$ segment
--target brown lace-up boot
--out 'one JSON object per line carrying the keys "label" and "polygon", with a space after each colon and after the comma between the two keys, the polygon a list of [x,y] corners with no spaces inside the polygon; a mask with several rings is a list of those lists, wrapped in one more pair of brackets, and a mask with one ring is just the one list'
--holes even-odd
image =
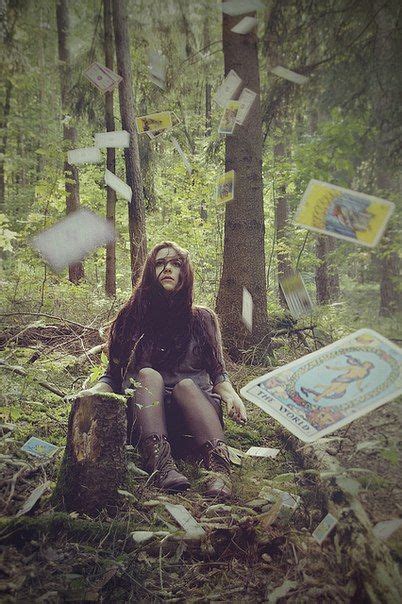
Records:
{"label": "brown lace-up boot", "polygon": [[216,497],[222,499],[230,498],[232,491],[232,485],[230,477],[231,472],[229,454],[227,446],[225,442],[219,439],[213,439],[205,443],[202,447],[202,455],[205,468],[215,473],[208,479],[205,494],[208,497]]}
{"label": "brown lace-up boot", "polygon": [[170,492],[178,492],[187,489],[190,485],[188,479],[182,474],[178,470],[172,457],[170,445],[165,435],[153,433],[147,436],[141,443],[141,451],[144,465],[146,470],[151,474],[155,473],[153,479],[153,484],[157,487]]}

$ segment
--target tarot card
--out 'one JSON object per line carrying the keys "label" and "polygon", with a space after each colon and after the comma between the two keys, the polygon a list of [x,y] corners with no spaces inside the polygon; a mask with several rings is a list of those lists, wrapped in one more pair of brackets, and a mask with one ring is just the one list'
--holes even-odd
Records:
{"label": "tarot card", "polygon": [[215,94],[214,98],[217,104],[224,108],[227,104],[237,93],[242,84],[242,80],[236,73],[234,70],[230,70],[226,77],[218,88]]}
{"label": "tarot card", "polygon": [[248,88],[244,88],[242,91],[238,100],[239,106],[236,118],[236,123],[242,125],[246,119],[250,109],[253,104],[257,94]]}
{"label": "tarot card", "polygon": [[361,329],[346,337],[254,380],[241,389],[241,395],[258,406],[278,421],[293,434],[305,442],[312,442],[331,433],[400,395],[402,391],[402,350],[393,343],[371,329]]}
{"label": "tarot card", "polygon": [[316,528],[312,534],[313,538],[321,545],[326,538],[336,525],[338,521],[332,514],[328,513]]}
{"label": "tarot card", "polygon": [[106,185],[113,189],[116,193],[125,199],[129,202],[131,202],[132,194],[132,190],[130,186],[106,168],[104,177]]}
{"label": "tarot card", "polygon": [[112,242],[116,240],[116,232],[112,224],[86,208],[81,207],[41,233],[32,238],[31,243],[32,247],[37,250],[47,263],[57,272],[71,264],[81,261],[84,257],[97,248]]}
{"label": "tarot card", "polygon": [[95,133],[95,146],[99,148],[125,148],[129,147],[130,143],[130,133],[124,130],[122,131],[112,131],[100,133]]}
{"label": "tarot card", "polygon": [[256,18],[248,16],[246,16],[240,21],[232,28],[231,29],[232,32],[244,35],[247,34],[255,28],[258,22]]}
{"label": "tarot card", "polygon": [[249,331],[252,332],[253,308],[253,302],[252,297],[248,290],[243,286],[242,305],[242,318],[243,322]]}
{"label": "tarot card", "polygon": [[288,80],[299,85],[305,84],[309,80],[306,76],[299,74],[293,71],[278,65],[270,69],[271,72],[278,76]]}
{"label": "tarot card", "polygon": [[150,79],[157,85],[164,90],[166,87],[166,70],[167,60],[166,56],[159,52],[152,50],[149,53],[149,61]]}
{"label": "tarot card", "polygon": [[68,151],[68,163],[76,165],[81,165],[87,163],[99,163],[103,161],[103,159],[98,147],[89,147],[83,148],[75,149]]}
{"label": "tarot card", "polygon": [[300,273],[296,272],[280,280],[279,283],[292,316],[297,319],[312,312],[313,306],[311,299],[307,291]]}
{"label": "tarot card", "polygon": [[193,173],[192,172],[192,168],[190,163],[179,143],[175,137],[171,137],[171,140],[173,145],[181,157],[184,164],[189,174]]}
{"label": "tarot card", "polygon": [[377,245],[386,227],[388,221],[394,209],[394,204],[390,201],[365,194],[313,179],[309,183],[297,210],[295,218],[295,222],[313,231],[356,243],[369,247],[373,247]]}
{"label": "tarot card", "polygon": [[49,458],[53,456],[55,452],[59,449],[59,447],[40,439],[36,437],[30,437],[26,443],[20,449],[36,457],[45,457]]}
{"label": "tarot card", "polygon": [[278,489],[270,487],[263,487],[258,496],[267,500],[268,501],[273,502],[279,497],[283,506],[291,510],[295,510],[299,504],[301,499],[300,496]]}
{"label": "tarot card", "polygon": [[218,178],[216,190],[216,199],[217,203],[222,203],[232,201],[234,198],[234,189],[235,173],[233,169]]}
{"label": "tarot card", "polygon": [[228,0],[221,3],[221,11],[231,16],[236,16],[255,11],[265,7],[259,0]]}
{"label": "tarot card", "polygon": [[236,123],[236,119],[239,108],[239,102],[231,100],[227,104],[226,106],[218,128],[218,132],[225,135],[233,133]]}
{"label": "tarot card", "polygon": [[253,446],[254,447],[250,447],[246,452],[246,455],[258,457],[265,457],[274,458],[279,454],[280,450],[276,448],[261,447],[257,447]]}
{"label": "tarot card", "polygon": [[165,503],[165,507],[167,511],[171,514],[176,521],[185,531],[189,536],[197,538],[205,535],[205,531],[202,527],[194,518],[183,505],[177,504]]}
{"label": "tarot card", "polygon": [[166,112],[162,112],[151,114],[144,116],[137,117],[136,120],[137,129],[139,133],[152,132],[164,130],[168,129],[172,127],[172,119],[171,112],[167,111]]}
{"label": "tarot card", "polygon": [[107,92],[111,92],[122,80],[121,76],[112,71],[98,63],[94,61],[84,72],[84,76],[89,80],[103,93]]}

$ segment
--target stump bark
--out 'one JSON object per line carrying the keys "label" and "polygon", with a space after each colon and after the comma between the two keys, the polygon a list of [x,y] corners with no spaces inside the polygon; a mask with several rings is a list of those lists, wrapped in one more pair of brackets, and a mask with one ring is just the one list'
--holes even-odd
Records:
{"label": "stump bark", "polygon": [[91,516],[98,514],[102,509],[106,509],[110,515],[117,511],[118,489],[123,481],[126,470],[125,449],[127,430],[126,410],[125,401],[114,394],[102,394],[79,397],[73,402],[68,424],[67,443],[58,478],[53,500],[57,508],[84,513]]}

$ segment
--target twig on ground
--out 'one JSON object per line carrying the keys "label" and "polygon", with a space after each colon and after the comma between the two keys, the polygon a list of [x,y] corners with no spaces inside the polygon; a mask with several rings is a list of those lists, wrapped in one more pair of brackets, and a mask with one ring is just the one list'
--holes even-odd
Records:
{"label": "twig on ground", "polygon": [[63,399],[66,395],[66,393],[54,386],[34,376],[30,376],[25,370],[18,366],[14,366],[6,364],[4,360],[0,359],[0,367],[24,377],[31,377],[41,386],[45,388]]}

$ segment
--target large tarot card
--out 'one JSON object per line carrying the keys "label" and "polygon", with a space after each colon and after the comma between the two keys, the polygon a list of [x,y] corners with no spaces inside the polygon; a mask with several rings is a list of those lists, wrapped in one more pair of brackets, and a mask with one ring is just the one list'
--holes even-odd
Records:
{"label": "large tarot card", "polygon": [[402,349],[371,329],[362,329],[334,343],[254,380],[241,389],[241,395],[258,406],[281,423],[285,427],[304,442],[312,442],[346,425],[355,419],[402,394]]}
{"label": "large tarot card", "polygon": [[295,222],[311,230],[373,248],[378,243],[386,227],[388,221],[394,209],[393,202],[340,187],[313,179],[309,183],[296,213]]}

